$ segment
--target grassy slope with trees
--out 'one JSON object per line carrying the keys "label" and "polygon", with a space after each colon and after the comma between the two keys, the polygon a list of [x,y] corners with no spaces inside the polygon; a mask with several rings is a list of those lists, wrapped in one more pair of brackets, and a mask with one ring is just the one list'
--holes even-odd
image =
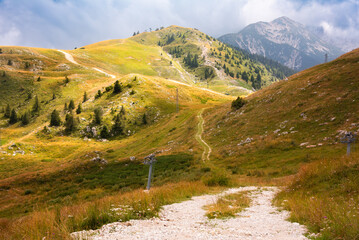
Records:
{"label": "grassy slope with trees", "polygon": [[[196,30],[177,27],[172,27],[152,32],[138,34],[129,39],[105,41],[69,51],[80,65],[73,64],[67,61],[62,53],[54,50],[14,47],[2,47],[0,74],[0,90],[1,116],[7,115],[7,103],[11,111],[9,116],[0,118],[1,142],[7,146],[1,149],[0,162],[1,177],[0,182],[0,228],[3,238],[21,238],[31,232],[30,238],[50,237],[52,232],[56,232],[56,238],[65,239],[71,231],[97,227],[117,219],[109,217],[110,205],[123,201],[132,204],[133,195],[126,193],[145,186],[147,168],[141,163],[144,156],[161,149],[156,167],[154,186],[158,186],[159,191],[149,197],[133,192],[140,200],[132,219],[155,201],[155,207],[141,217],[152,217],[158,212],[160,205],[210,190],[197,180],[210,185],[222,182],[228,183],[227,173],[250,182],[253,178],[264,180],[291,175],[297,172],[301,164],[327,158],[337,158],[345,152],[343,145],[338,144],[338,130],[357,130],[357,100],[358,52],[354,51],[332,62],[309,69],[293,76],[287,81],[279,82],[248,97],[244,106],[236,111],[230,111],[230,96],[217,94],[198,88],[206,85],[206,75],[212,89],[235,94],[245,93],[241,87],[250,88],[252,75],[257,80],[259,73],[264,86],[273,80],[274,72]],[[204,136],[213,149],[209,166],[200,163],[202,148],[195,139],[198,112],[203,108],[216,107],[204,112],[207,129]],[[176,183],[183,181],[195,181],[192,189],[181,192],[180,188],[189,183]],[[18,122],[9,125],[9,118],[13,109],[18,113]],[[176,113],[176,88],[180,88],[180,112]],[[94,66],[118,77],[113,79],[92,69]],[[172,79],[188,83],[189,87],[169,80]],[[208,49],[206,58],[200,57],[204,49]],[[241,78],[245,71],[248,77],[248,83]],[[166,186],[172,186],[176,191],[165,190]],[[97,137],[93,136],[92,127],[96,129]],[[217,75],[218,71],[224,73],[224,77]],[[294,205],[288,204],[287,208],[294,209]],[[101,141],[104,136],[111,141]],[[116,220],[128,219],[127,215]],[[100,164],[103,158],[108,164]],[[50,127],[51,114],[54,121]],[[64,124],[57,127],[59,120]],[[18,228],[20,221],[24,227]],[[193,59],[198,55],[197,63]]]}
{"label": "grassy slope with trees", "polygon": [[359,232],[358,222],[359,217],[357,209],[359,202],[358,194],[359,182],[358,156],[356,152],[352,157],[344,157],[346,153],[346,145],[339,142],[344,132],[349,131],[357,134],[359,130],[358,104],[359,98],[359,50],[357,49],[329,63],[319,65],[291,76],[288,80],[276,83],[247,97],[245,105],[238,109],[231,109],[230,103],[209,110],[204,113],[206,123],[205,138],[213,148],[211,162],[226,167],[240,178],[247,177],[270,179],[282,177],[282,184],[290,184],[277,198],[277,204],[292,211],[291,219],[308,225],[310,230],[319,233],[318,239],[357,239]]}

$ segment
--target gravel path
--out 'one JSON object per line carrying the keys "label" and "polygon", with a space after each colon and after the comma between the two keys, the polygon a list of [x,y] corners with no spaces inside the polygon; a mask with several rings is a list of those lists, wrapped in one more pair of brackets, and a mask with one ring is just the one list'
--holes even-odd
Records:
{"label": "gravel path", "polygon": [[85,231],[73,233],[73,237],[79,239],[109,239],[113,240],[118,239],[151,239],[155,240],[160,239],[229,239],[249,239],[294,240],[308,239],[302,235],[306,232],[305,228],[297,223],[291,223],[285,220],[288,216],[288,212],[284,211],[279,212],[271,205],[271,201],[278,189],[273,187],[264,188],[250,187],[243,187],[241,188],[231,189],[221,194],[226,194],[241,191],[251,191],[252,205],[244,211],[240,213],[238,217],[224,220],[209,220],[204,216],[205,212],[203,206],[215,202],[219,195],[205,195],[191,198],[191,200],[164,206],[159,218],[155,218],[147,220],[133,220],[123,223],[114,223],[103,226],[100,230],[90,231]]}

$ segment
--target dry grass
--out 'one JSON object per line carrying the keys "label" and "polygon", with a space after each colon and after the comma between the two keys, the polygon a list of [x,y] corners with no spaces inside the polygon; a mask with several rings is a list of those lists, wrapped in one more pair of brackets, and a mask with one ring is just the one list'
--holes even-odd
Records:
{"label": "dry grass", "polygon": [[311,232],[318,233],[318,239],[359,239],[359,197],[358,193],[359,185],[359,155],[356,154],[350,157],[345,157],[333,159],[327,159],[304,165],[287,189],[279,194],[276,199],[276,203],[280,206],[282,206],[291,211],[291,220],[306,224]]}
{"label": "dry grass", "polygon": [[106,197],[102,199],[77,205],[61,207],[62,208],[53,208],[38,212],[34,212],[27,216],[15,219],[0,219],[0,239],[43,239],[44,236],[47,239],[70,239],[69,233],[85,229],[95,229],[100,227],[104,224],[116,221],[126,221],[130,219],[142,219],[157,216],[161,206],[190,198],[191,196],[205,193],[217,190],[214,188],[209,188],[200,182],[180,182],[182,183],[170,184],[156,188],[152,188],[150,192],[146,194],[143,190],[139,190],[110,197]]}
{"label": "dry grass", "polygon": [[206,215],[209,219],[234,217],[240,212],[246,208],[249,207],[251,200],[248,196],[248,191],[244,192],[237,193],[231,194],[229,194],[219,198],[216,203],[215,203],[205,206],[205,208],[207,211]]}

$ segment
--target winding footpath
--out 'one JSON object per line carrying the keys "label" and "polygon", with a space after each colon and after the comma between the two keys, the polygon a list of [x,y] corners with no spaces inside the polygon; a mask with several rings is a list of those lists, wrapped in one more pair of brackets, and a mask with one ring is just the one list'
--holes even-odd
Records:
{"label": "winding footpath", "polygon": [[[82,65],[75,61],[72,55],[62,50],[56,50],[64,54],[66,59],[70,62],[77,65],[81,65],[82,67]],[[96,71],[106,75],[107,76],[112,78],[116,78],[116,76],[112,74],[106,72],[98,68],[93,67],[92,69]]]}
{"label": "winding footpath", "polygon": [[202,139],[202,135],[204,130],[204,120],[202,116],[202,114],[205,108],[204,108],[200,110],[197,117],[198,117],[199,121],[198,126],[198,130],[195,136],[196,139],[204,149],[203,148],[202,158],[201,158],[203,162],[208,161],[209,161],[209,157],[211,153],[212,150],[210,146]]}
{"label": "winding footpath", "polygon": [[[230,189],[221,194],[213,195],[206,195],[194,197],[190,200],[165,206],[164,206],[159,218],[154,218],[147,220],[132,220],[128,222],[119,222],[108,224],[97,230],[84,231],[72,233],[73,239],[116,240],[124,239],[128,240],[137,239],[153,240],[178,239],[185,240],[190,239],[227,240],[240,239],[257,240],[261,239],[270,240],[301,240],[308,239],[302,235],[306,232],[305,228],[297,223],[291,223],[285,220],[288,217],[289,213],[285,211],[280,212],[270,204],[278,189],[274,187],[261,188],[253,187],[242,187],[240,188]],[[235,218],[231,218],[222,220],[218,219],[209,220],[205,215],[204,206],[215,202],[220,196],[241,191],[252,191],[249,193],[252,200],[251,206],[243,211]]]}

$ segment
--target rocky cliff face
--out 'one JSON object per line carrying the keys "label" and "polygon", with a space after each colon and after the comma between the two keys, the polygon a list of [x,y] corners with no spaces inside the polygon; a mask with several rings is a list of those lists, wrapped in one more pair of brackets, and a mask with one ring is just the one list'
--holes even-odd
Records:
{"label": "rocky cliff face", "polygon": [[292,20],[286,17],[282,17],[269,22],[260,22],[249,25],[239,32],[231,34],[227,34],[218,38],[223,42],[233,45],[246,50],[254,54],[259,54],[277,61],[295,70],[302,70],[324,62],[325,54],[327,54],[330,61],[343,53],[340,49],[324,41],[314,33],[303,25]]}

